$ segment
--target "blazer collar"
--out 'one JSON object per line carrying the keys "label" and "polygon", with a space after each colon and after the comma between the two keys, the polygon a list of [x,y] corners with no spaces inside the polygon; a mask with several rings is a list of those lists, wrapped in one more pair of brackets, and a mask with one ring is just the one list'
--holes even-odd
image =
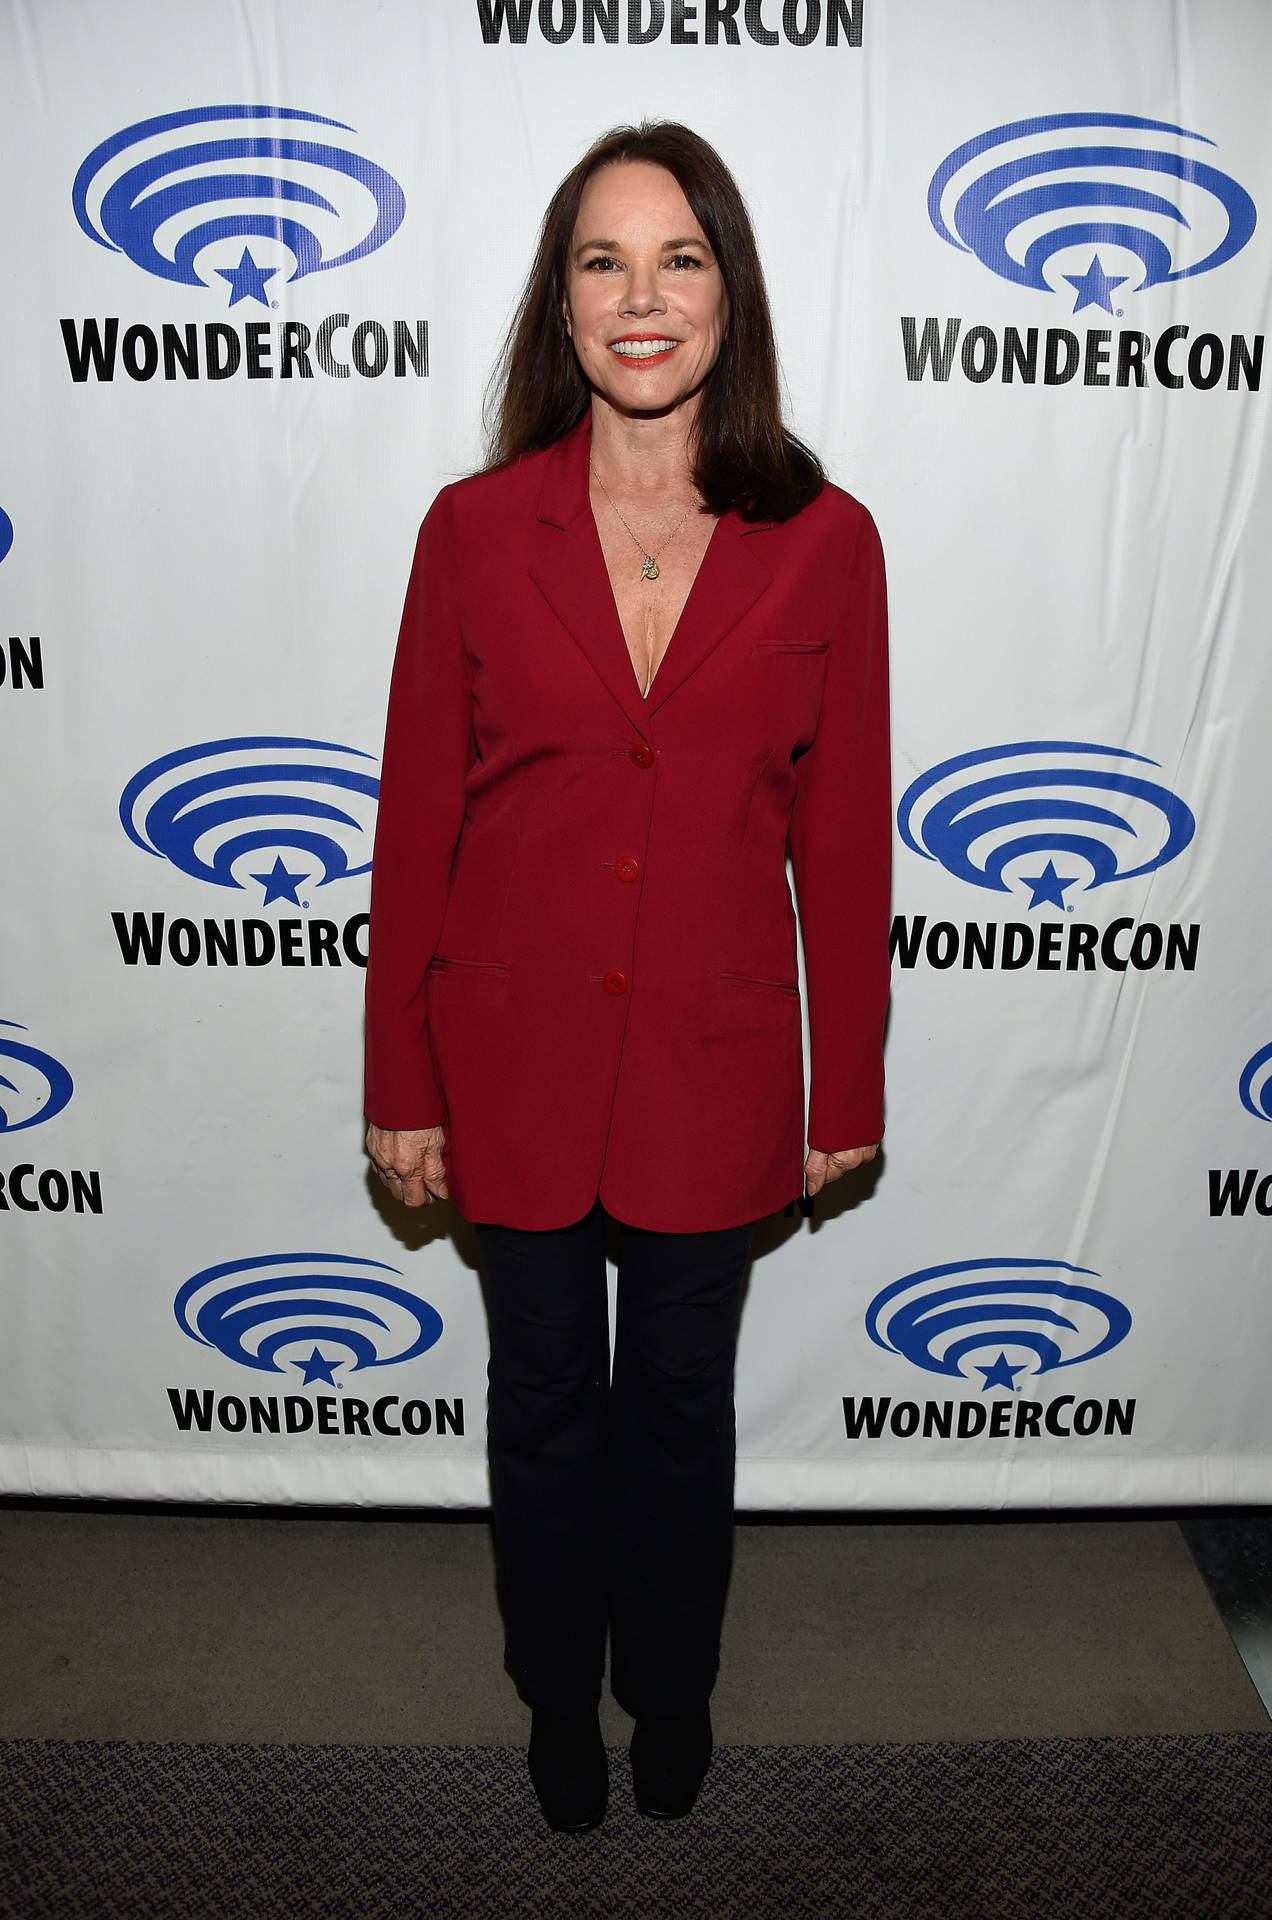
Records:
{"label": "blazer collar", "polygon": [[536,508],[540,539],[529,572],[542,593],[637,731],[646,733],[650,716],[690,677],[757,601],[772,579],[771,543],[751,537],[770,530],[770,523],[745,523],[731,510],[717,522],[691,591],[646,699],[642,699],[621,626],[589,500],[588,470],[591,430],[590,414],[548,450]]}

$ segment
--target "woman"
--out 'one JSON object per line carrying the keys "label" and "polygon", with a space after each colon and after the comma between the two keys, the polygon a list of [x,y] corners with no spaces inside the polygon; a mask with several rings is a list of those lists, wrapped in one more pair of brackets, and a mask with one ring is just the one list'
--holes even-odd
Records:
{"label": "woman", "polygon": [[[711,1758],[710,1706],[731,1550],[734,1451],[733,1358],[753,1223],[873,1156],[881,1130],[890,822],[883,570],[873,523],[781,425],[775,350],[756,244],[735,182],[713,150],[683,126],[621,128],[596,142],[555,193],[507,350],[495,452],[486,472],[442,490],[420,532],[393,676],[374,867],[368,986],[367,1148],[389,1191],[412,1206],[451,1196],[477,1229],[490,1329],[489,1441],[497,1568],[510,1671],[534,1711],[528,1765],[547,1820],[560,1830],[586,1830],[603,1816],[608,1780],[597,1715],[608,1625],[614,1695],[635,1718],[631,1757],[638,1806],[668,1817],[689,1811]],[[807,1154],[794,918],[784,864],[789,835],[800,905],[812,1042]],[[611,1379],[602,1230],[606,1211],[620,1224],[617,1334]]]}

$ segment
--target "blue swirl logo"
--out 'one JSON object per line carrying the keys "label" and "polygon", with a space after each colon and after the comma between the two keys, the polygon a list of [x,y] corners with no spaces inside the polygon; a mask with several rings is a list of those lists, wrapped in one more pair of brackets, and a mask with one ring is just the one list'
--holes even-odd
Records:
{"label": "blue swirl logo", "polygon": [[1167,122],[1120,114],[1064,113],[1019,120],[990,129],[954,149],[935,170],[928,191],[928,214],[938,235],[1011,283],[1041,292],[1074,291],[1074,313],[1090,305],[1112,315],[1114,292],[1139,276],[1134,292],[1194,277],[1225,264],[1243,249],[1256,229],[1257,209],[1246,190],[1195,151],[1215,147],[1207,137]]}
{"label": "blue swirl logo", "polygon": [[67,1106],[73,1094],[73,1078],[65,1067],[49,1054],[11,1036],[27,1031],[18,1023],[0,1019],[0,1073],[0,1133],[14,1133],[50,1120]]}
{"label": "blue swirl logo", "polygon": [[198,288],[215,287],[217,277],[228,283],[230,307],[245,299],[275,306],[268,283],[290,283],[358,261],[385,244],[400,227],[405,213],[404,191],[387,171],[332,137],[353,132],[344,122],[301,110],[261,105],[215,105],[160,115],[126,127],[93,149],[77,171],[72,194],[75,217],[87,237],[161,279]]}
{"label": "blue swirl logo", "polygon": [[1075,741],[1026,741],[970,752],[944,761],[915,780],[902,797],[897,816],[901,839],[908,848],[974,886],[998,892],[1030,891],[1029,908],[1048,903],[1067,910],[1066,890],[1077,885],[1084,891],[1148,874],[1180,855],[1193,839],[1197,823],[1186,803],[1140,771],[1159,763],[1125,750]]}
{"label": "blue swirl logo", "polygon": [[13,543],[14,533],[13,524],[7,512],[0,508],[0,563],[4,560],[11,548]]}
{"label": "blue swirl logo", "polygon": [[287,1253],[220,1264],[198,1272],[182,1285],[174,1300],[175,1318],[186,1335],[237,1363],[258,1371],[285,1374],[298,1370],[305,1385],[319,1380],[335,1386],[338,1367],[353,1374],[368,1368],[400,1365],[430,1350],[442,1336],[443,1322],[434,1307],[401,1286],[399,1271],[375,1260],[321,1253]]}
{"label": "blue swirl logo", "polygon": [[[164,755],[141,769],[124,788],[118,813],[130,840],[148,854],[166,859],[192,877],[226,888],[262,887],[265,905],[278,898],[300,905],[300,887],[308,881],[322,886],[367,872],[378,788],[371,755],[335,743],[283,736],[253,736],[211,741]],[[274,866],[261,868],[272,851]]]}
{"label": "blue swirl logo", "polygon": [[1240,1076],[1239,1093],[1242,1106],[1255,1118],[1272,1122],[1272,1042],[1257,1051],[1247,1062]]}
{"label": "blue swirl logo", "polygon": [[[864,1321],[869,1337],[877,1345],[927,1371],[970,1380],[982,1375],[982,1392],[996,1386],[1019,1392],[1018,1374],[1030,1378],[1096,1358],[1121,1343],[1131,1326],[1131,1314],[1119,1300],[1085,1282],[1100,1277],[1091,1270],[1050,1259],[992,1259],[951,1263],[914,1272],[884,1288],[870,1304]],[[973,1358],[984,1353],[985,1364]]]}

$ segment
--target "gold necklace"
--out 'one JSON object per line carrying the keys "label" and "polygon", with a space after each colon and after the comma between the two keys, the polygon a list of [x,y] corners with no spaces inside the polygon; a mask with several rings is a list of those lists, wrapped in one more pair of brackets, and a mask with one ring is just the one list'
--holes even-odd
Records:
{"label": "gold necklace", "polygon": [[674,539],[687,520],[691,509],[687,507],[671,531],[656,550],[649,551],[631,528],[614,501],[603,481],[589,461],[589,471],[601,489],[623,527],[632,539],[642,557],[640,580],[654,582],[659,578],[658,557]]}

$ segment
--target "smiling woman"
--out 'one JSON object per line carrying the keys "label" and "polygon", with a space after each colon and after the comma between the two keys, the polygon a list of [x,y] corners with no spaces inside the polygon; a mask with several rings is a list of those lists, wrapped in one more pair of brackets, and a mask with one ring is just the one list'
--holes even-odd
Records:
{"label": "smiling woman", "polygon": [[[546,212],[535,259],[492,387],[497,409],[491,432],[493,466],[555,443],[590,410],[595,363],[574,349],[567,319],[582,272],[627,280],[637,264],[624,258],[618,239],[657,247],[663,287],[704,275],[709,281],[717,335],[713,374],[694,416],[693,476],[707,512],[737,510],[747,519],[785,520],[815,499],[825,478],[816,457],[783,427],[775,341],[758,250],[747,211],[732,175],[713,149],[688,129],[671,122],[618,129],[599,139],[561,183]],[[596,222],[603,206],[641,216],[641,192],[657,186],[660,212],[669,225],[619,234]],[[613,329],[609,344],[627,333],[681,343],[679,325],[655,335],[672,314],[655,309]]]}
{"label": "smiling woman", "polygon": [[[657,412],[695,395],[718,359],[729,307],[718,263],[677,182],[663,167],[647,162],[630,162],[601,169],[587,183],[576,217],[577,231],[586,237],[571,244],[565,306],[566,330],[593,393],[618,407]],[[598,230],[616,237],[591,237]]]}
{"label": "smiling woman", "polygon": [[[731,1555],[735,1346],[754,1222],[873,1158],[882,1127],[882,1024],[888,989],[889,787],[883,570],[873,522],[784,427],[767,299],[746,207],[720,156],[684,126],[619,129],[595,144],[554,195],[505,356],[489,468],[441,493],[421,529],[390,697],[373,870],[367,1036],[368,1151],[391,1194],[411,1205],[452,1197],[476,1227],[490,1334],[488,1436],[497,1564],[509,1669],[533,1710],[529,1772],[550,1825],[584,1831],[604,1815],[608,1771],[597,1716],[608,1634],[613,1694],[633,1716],[633,1787],[641,1810],[668,1818],[691,1810],[712,1754],[710,1708]],[[812,1078],[806,1148],[800,991],[785,857],[789,843],[799,895],[809,996]],[[610,1365],[605,1215],[618,1232],[617,1336]]]}

